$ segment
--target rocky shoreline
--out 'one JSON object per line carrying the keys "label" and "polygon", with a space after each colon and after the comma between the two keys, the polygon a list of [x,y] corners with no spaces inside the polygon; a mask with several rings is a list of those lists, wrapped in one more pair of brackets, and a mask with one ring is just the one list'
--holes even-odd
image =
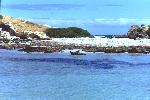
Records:
{"label": "rocky shoreline", "polygon": [[27,53],[32,52],[42,52],[46,53],[61,52],[63,50],[67,49],[71,50],[76,49],[81,49],[82,51],[89,52],[93,52],[93,53],[97,52],[112,53],[140,53],[149,54],[150,52],[150,47],[142,46],[137,46],[123,47],[125,46],[119,47],[95,47],[91,46],[87,47],[81,46],[82,47],[78,46],[65,46],[49,47],[36,47],[28,46],[24,48],[19,50],[20,51],[29,52]]}
{"label": "rocky shoreline", "polygon": [[18,43],[4,43],[0,45],[0,49],[19,49],[19,51],[23,51],[28,53],[31,52],[42,52],[47,53],[60,52],[64,50],[69,49],[70,51],[74,49],[79,49],[86,52],[91,52],[95,53],[96,52],[113,53],[140,53],[149,54],[150,52],[150,46],[139,46],[141,45],[133,46],[115,46],[117,47],[113,46],[97,46],[91,45],[79,44],[69,43],[71,44],[66,44],[55,41],[49,40],[45,41],[35,40],[37,41],[32,41],[29,45],[29,43],[24,44]]}
{"label": "rocky shoreline", "polygon": [[112,53],[142,53],[146,54],[150,53],[150,26],[143,25],[139,26],[135,25],[131,26],[131,27],[128,32],[127,35],[109,36],[111,37],[103,36],[95,36],[91,35],[88,31],[80,28],[75,27],[63,28],[57,28],[49,27],[30,22],[30,21],[23,20],[14,18],[9,16],[1,16],[0,29],[0,49],[19,49],[19,51],[30,52],[42,52],[47,53],[60,52],[66,49],[72,50],[75,49],[79,49],[86,52],[93,52],[93,53],[97,52]]}

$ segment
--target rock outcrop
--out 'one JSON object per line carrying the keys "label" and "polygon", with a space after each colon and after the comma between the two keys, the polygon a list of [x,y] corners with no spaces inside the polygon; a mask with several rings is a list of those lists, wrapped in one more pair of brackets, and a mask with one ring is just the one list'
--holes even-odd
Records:
{"label": "rock outcrop", "polygon": [[150,38],[150,26],[147,26],[143,24],[141,26],[135,25],[131,26],[131,27],[128,32],[128,34],[127,32],[128,38],[132,39],[141,38]]}
{"label": "rock outcrop", "polygon": [[17,32],[15,33],[21,33],[25,31],[33,31],[34,32],[35,31],[42,32],[46,31],[44,30],[48,28],[48,27],[41,25],[28,21],[20,19],[18,19],[8,16],[3,16],[2,21],[4,23],[8,25],[13,29]]}
{"label": "rock outcrop", "polygon": [[[43,39],[43,38],[47,38],[46,33],[44,31],[49,28],[49,27],[42,25],[36,24],[29,21],[24,20],[20,19],[18,19],[8,16],[3,16],[1,21],[2,21],[1,27],[2,25],[2,30],[8,30],[6,31],[10,33],[10,35],[14,35],[23,39],[26,38],[30,37],[31,36],[31,38],[36,38],[35,37],[36,34],[36,37]],[[31,35],[29,34],[33,34]],[[34,33],[34,37],[33,36]]]}
{"label": "rock outcrop", "polygon": [[0,22],[0,40],[4,40],[2,41],[8,40],[12,40],[18,38],[19,38],[16,33],[10,26],[5,24],[2,22]]}
{"label": "rock outcrop", "polygon": [[16,33],[10,26],[5,24],[2,22],[0,22],[0,25],[1,31],[5,31],[11,33],[9,34],[13,36],[16,35]]}

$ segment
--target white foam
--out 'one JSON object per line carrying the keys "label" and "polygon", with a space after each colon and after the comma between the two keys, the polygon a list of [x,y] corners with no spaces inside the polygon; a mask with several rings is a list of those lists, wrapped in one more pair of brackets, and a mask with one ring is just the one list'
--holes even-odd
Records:
{"label": "white foam", "polygon": [[68,44],[83,45],[98,46],[104,47],[109,46],[115,47],[122,46],[150,46],[150,39],[140,39],[136,40],[127,38],[111,38],[113,39],[108,38],[97,37],[93,38],[51,38],[53,39],[49,41],[53,41],[61,43],[59,44],[64,44],[64,45]]}

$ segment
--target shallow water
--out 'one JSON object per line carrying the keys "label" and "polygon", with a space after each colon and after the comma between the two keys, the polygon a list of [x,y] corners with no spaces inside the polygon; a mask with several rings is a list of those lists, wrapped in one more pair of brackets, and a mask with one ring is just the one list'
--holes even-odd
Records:
{"label": "shallow water", "polygon": [[112,54],[92,53],[94,54],[89,53],[84,56],[72,56],[67,53],[55,53],[51,54],[35,53],[27,53],[15,51],[0,50],[0,100],[149,100],[150,98],[150,55],[138,54]]}

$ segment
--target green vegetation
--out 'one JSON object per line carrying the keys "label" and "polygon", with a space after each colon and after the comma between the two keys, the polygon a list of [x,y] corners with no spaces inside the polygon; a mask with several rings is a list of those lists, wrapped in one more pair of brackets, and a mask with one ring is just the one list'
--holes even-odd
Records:
{"label": "green vegetation", "polygon": [[70,27],[68,28],[48,28],[45,32],[47,36],[55,38],[64,38],[62,37],[70,38],[74,38],[77,37],[75,38],[82,37],[94,37],[86,30],[84,30],[80,28],[74,27]]}

